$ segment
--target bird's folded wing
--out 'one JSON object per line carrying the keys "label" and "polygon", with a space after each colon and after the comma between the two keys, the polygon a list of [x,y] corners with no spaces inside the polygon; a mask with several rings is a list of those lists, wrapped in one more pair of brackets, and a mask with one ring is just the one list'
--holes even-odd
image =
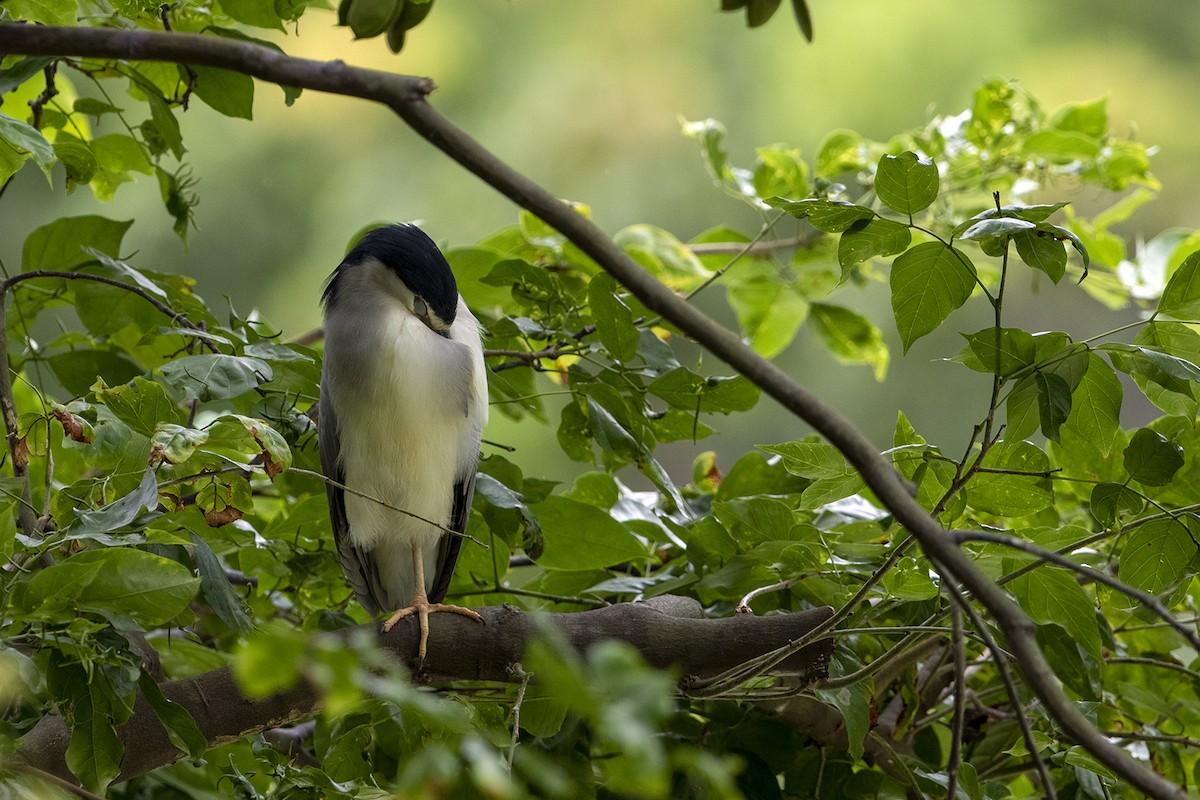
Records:
{"label": "bird's folded wing", "polygon": [[[326,482],[326,489],[335,543],[342,568],[358,600],[373,616],[385,610],[384,600],[386,596],[381,583],[376,563],[357,547],[353,545],[349,537],[349,524],[346,510],[344,489]],[[320,401],[318,432],[319,453],[323,472],[327,477],[341,485],[345,485],[345,477],[340,458],[340,437],[336,415],[326,394],[322,393]]]}

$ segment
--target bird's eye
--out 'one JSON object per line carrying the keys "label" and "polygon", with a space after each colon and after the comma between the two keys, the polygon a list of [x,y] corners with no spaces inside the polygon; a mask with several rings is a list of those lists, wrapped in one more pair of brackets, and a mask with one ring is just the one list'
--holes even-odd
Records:
{"label": "bird's eye", "polygon": [[414,297],[413,304],[413,313],[419,317],[428,317],[428,308],[426,302],[420,297]]}

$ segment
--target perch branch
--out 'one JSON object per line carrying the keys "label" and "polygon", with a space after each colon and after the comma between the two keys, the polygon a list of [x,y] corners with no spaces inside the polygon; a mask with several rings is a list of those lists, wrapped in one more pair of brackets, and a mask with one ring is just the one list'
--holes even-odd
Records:
{"label": "perch branch", "polygon": [[[829,608],[761,617],[746,615],[706,620],[697,601],[665,595],[648,602],[621,604],[593,611],[573,613],[531,614],[507,605],[478,608],[486,624],[481,625],[453,615],[443,615],[429,630],[429,649],[422,674],[430,679],[518,682],[523,678],[510,667],[522,660],[526,648],[545,623],[553,626],[580,653],[602,640],[623,640],[637,649],[650,665],[660,668],[675,667],[686,675],[706,675],[726,669],[746,657],[795,639],[833,613]],[[187,709],[211,746],[232,742],[263,731],[289,726],[314,717],[322,703],[317,687],[306,681],[267,699],[250,699],[240,692],[228,666],[192,678],[161,683],[163,695]],[[132,718],[118,730],[126,749],[119,780],[127,780],[182,758],[144,697],[139,695]],[[27,765],[67,780],[74,780],[64,760],[71,733],[62,718],[51,713],[19,740],[16,757]],[[833,644],[828,639],[804,650],[782,666],[803,685],[826,675]],[[380,645],[415,672],[419,630],[412,617],[379,638]],[[378,634],[378,624],[370,623],[324,635],[346,641],[352,637]]]}

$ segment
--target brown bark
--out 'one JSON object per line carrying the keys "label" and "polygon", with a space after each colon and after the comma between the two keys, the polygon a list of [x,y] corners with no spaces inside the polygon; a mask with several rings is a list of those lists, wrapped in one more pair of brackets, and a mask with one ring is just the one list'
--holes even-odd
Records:
{"label": "brown bark", "polygon": [[[431,620],[428,655],[421,676],[425,680],[515,681],[510,666],[518,662],[543,625],[549,625],[580,653],[602,640],[622,640],[633,646],[651,666],[679,668],[684,678],[711,676],[797,639],[831,616],[829,607],[762,617],[743,615],[717,619],[706,619],[698,603],[686,598],[667,596],[640,603],[621,604],[580,613],[527,613],[509,605],[479,608],[484,625],[456,615],[438,615]],[[230,668],[225,667],[190,678],[162,683],[163,694],[189,711],[211,747],[314,717],[322,700],[316,686],[303,682],[282,693],[260,700],[248,698],[239,691]],[[174,747],[150,705],[139,695],[132,718],[118,730],[125,751],[119,780],[128,780],[180,759],[184,754]],[[17,756],[31,766],[73,781],[64,757],[71,733],[60,715],[48,715],[20,740]],[[793,674],[802,685],[825,677],[834,642],[828,638],[806,647],[782,663],[780,672]],[[381,646],[416,671],[417,621],[409,618],[380,639]],[[343,639],[366,633],[376,635],[379,627],[373,623],[323,635]]]}

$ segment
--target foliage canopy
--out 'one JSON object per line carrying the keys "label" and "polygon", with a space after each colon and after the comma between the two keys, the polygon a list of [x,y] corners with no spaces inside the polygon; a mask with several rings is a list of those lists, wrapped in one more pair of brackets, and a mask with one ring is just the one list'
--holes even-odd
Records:
{"label": "foliage canopy", "polygon": [[[320,346],[198,297],[190,279],[123,255],[132,221],[90,216],[46,220],[25,239],[19,271],[6,266],[2,395],[11,446],[1,508],[4,734],[9,751],[52,709],[71,724],[65,763],[86,788],[115,797],[610,796],[885,797],[949,792],[969,798],[1063,796],[1136,796],[1090,749],[1070,739],[1026,686],[995,625],[927,557],[836,447],[818,437],[764,431],[761,447],[726,465],[702,454],[688,483],[673,479],[655,457],[660,444],[713,437],[723,417],[752,409],[760,390],[747,375],[714,372],[677,333],[562,233],[523,209],[512,226],[446,252],[464,296],[486,328],[493,407],[531,431],[552,431],[564,454],[590,468],[569,485],[519,469],[495,446],[486,447],[469,532],[451,591],[459,604],[570,610],[668,594],[692,596],[716,617],[750,604],[757,615],[828,605],[840,611],[830,679],[810,688],[761,668],[701,684],[647,667],[634,650],[615,641],[580,656],[548,636],[521,663],[528,687],[459,682],[434,692],[417,684],[369,638],[334,646],[314,634],[366,621],[341,576],[332,543],[309,411],[317,398]],[[749,167],[730,160],[719,121],[684,122],[718,188],[762,213],[759,231],[714,228],[687,242],[653,225],[630,225],[612,239],[648,272],[687,300],[720,290],[744,340],[768,359],[810,334],[839,362],[885,379],[891,357],[879,325],[895,325],[905,352],[969,302],[990,307],[994,321],[947,356],[992,388],[965,453],[947,453],[899,415],[888,455],[917,498],[1027,614],[1056,680],[1091,723],[1171,782],[1196,789],[1200,710],[1196,600],[1200,277],[1200,235],[1167,234],[1133,256],[1116,228],[1157,190],[1146,145],[1111,135],[1103,99],[1046,111],[1018,86],[996,80],[980,87],[966,110],[882,142],[834,130],[809,159],[790,145],[761,146]],[[120,186],[142,175],[156,179],[178,236],[186,238],[195,198],[180,119],[189,101],[249,119],[256,85],[239,71],[146,61],[28,55],[0,61],[0,181],[31,163],[56,185],[116,202]],[[231,664],[243,693],[260,698],[309,680],[323,691],[323,709],[294,754],[268,733],[212,748],[189,714],[156,688],[155,660],[168,678],[187,678]],[[286,28],[309,4],[222,1],[221,6],[116,4],[104,24],[139,25],[255,42],[242,27]],[[1010,323],[1005,301],[1015,280],[1047,283],[1044,306],[1081,292],[1112,308],[1136,303],[1146,314],[1117,331],[1027,331]],[[118,730],[142,693],[188,758],[121,784]],[[431,3],[352,0],[338,14],[360,36],[387,35],[395,50]],[[0,19],[75,26],[75,4],[9,2]],[[890,288],[892,320],[871,320],[855,308],[862,287],[884,280]],[[1054,197],[1080,187],[1113,193],[1108,209],[1086,218]],[[1122,428],[1123,395],[1135,387],[1162,413],[1143,427]],[[759,25],[780,3],[725,3]],[[14,769],[6,785],[46,791],[37,773]],[[635,492],[622,477],[635,468],[655,489]],[[549,414],[547,395],[570,398]]]}

